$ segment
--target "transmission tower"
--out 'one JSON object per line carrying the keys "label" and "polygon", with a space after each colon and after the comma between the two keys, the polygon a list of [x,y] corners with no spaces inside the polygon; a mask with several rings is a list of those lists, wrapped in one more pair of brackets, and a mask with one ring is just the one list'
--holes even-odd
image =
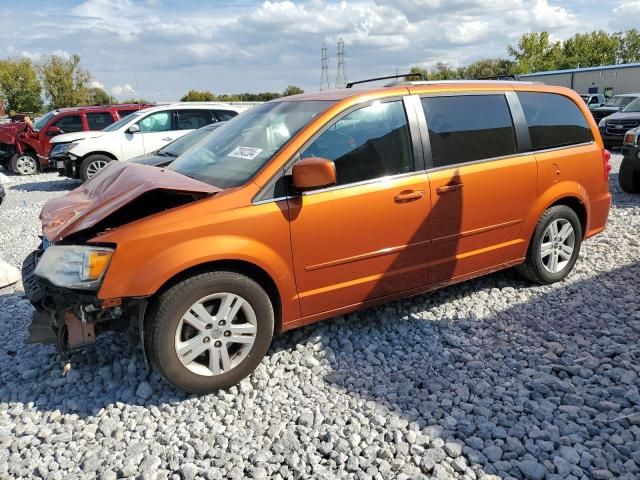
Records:
{"label": "transmission tower", "polygon": [[329,79],[328,65],[328,61],[327,48],[324,42],[323,43],[321,51],[322,52],[321,59],[322,68],[320,84],[320,90],[326,90],[330,88]]}
{"label": "transmission tower", "polygon": [[345,45],[344,41],[341,37],[338,41],[337,52],[338,63],[337,70],[336,80],[335,85],[336,88],[344,88],[347,83],[347,79],[345,63],[345,55],[346,57],[345,49]]}

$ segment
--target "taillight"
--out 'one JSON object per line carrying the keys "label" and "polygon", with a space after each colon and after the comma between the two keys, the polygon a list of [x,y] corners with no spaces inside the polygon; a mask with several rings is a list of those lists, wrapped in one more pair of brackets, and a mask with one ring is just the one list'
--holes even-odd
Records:
{"label": "taillight", "polygon": [[609,174],[612,168],[612,165],[610,164],[611,154],[607,149],[603,149],[602,151],[603,169],[604,181],[608,181]]}

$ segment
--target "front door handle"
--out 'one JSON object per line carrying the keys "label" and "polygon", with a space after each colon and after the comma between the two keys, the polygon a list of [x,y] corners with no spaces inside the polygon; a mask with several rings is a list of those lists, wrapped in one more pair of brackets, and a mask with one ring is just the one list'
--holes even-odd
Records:
{"label": "front door handle", "polygon": [[170,137],[166,137],[161,139],[163,140],[161,141],[171,141],[174,139]]}
{"label": "front door handle", "polygon": [[424,191],[407,190],[401,192],[394,197],[395,202],[399,203],[403,203],[418,200],[424,196]]}
{"label": "front door handle", "polygon": [[458,191],[463,187],[463,184],[453,184],[451,185],[444,185],[437,187],[436,192],[440,195],[453,192]]}

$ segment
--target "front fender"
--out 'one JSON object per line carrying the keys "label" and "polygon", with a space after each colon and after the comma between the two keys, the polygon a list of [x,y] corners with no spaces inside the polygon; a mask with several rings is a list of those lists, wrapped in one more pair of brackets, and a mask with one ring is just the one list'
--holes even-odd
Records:
{"label": "front fender", "polygon": [[523,250],[520,256],[524,257],[527,251],[530,239],[531,239],[538,222],[543,213],[552,205],[564,199],[571,198],[578,200],[584,208],[586,213],[586,227],[583,233],[585,235],[589,228],[590,211],[590,207],[588,194],[584,187],[578,183],[573,181],[561,181],[551,186],[538,197],[529,210],[528,215],[522,225],[521,230],[521,238],[528,240],[523,244]]}
{"label": "front fender", "polygon": [[[149,256],[149,246],[145,246],[144,242],[116,249],[98,296],[101,300],[115,298],[141,296],[150,296],[156,294],[164,284],[181,273],[198,266],[213,262],[226,261],[240,261],[249,263],[265,271],[277,285],[282,305],[282,317],[283,323],[300,316],[294,278],[288,261],[278,251],[266,244],[244,237],[233,235],[221,235],[213,237],[205,237],[188,240],[165,249],[159,249]],[[144,258],[144,262],[132,265],[132,258]],[[146,254],[135,252],[138,248],[144,249]],[[132,269],[137,273],[133,276]]]}

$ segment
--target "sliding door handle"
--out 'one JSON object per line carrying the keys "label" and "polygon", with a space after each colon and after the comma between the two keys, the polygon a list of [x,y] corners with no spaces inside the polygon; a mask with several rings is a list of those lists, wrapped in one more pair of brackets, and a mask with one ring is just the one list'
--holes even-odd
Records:
{"label": "sliding door handle", "polygon": [[444,185],[437,187],[436,191],[439,195],[458,191],[463,188],[463,184],[455,184],[451,185]]}

